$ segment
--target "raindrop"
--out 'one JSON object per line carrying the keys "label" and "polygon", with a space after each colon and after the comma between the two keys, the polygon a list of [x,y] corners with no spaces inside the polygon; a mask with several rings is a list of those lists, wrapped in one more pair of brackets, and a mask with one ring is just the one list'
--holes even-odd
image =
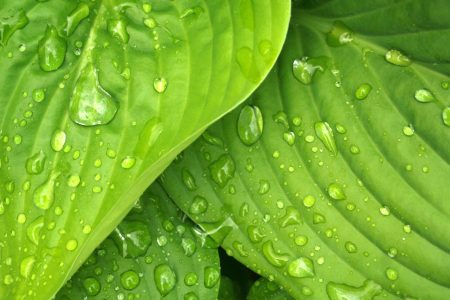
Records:
{"label": "raindrop", "polygon": [[190,272],[186,274],[184,278],[184,283],[188,286],[192,286],[198,283],[198,278],[197,274],[193,273],[194,272]]}
{"label": "raindrop", "polygon": [[51,174],[47,181],[43,183],[43,184],[36,188],[33,195],[33,201],[36,206],[37,207],[43,210],[45,210],[49,209],[52,205],[54,201],[54,192],[55,182],[56,178],[60,175],[60,172],[56,172]]}
{"label": "raindrop", "polygon": [[305,207],[311,208],[315,204],[316,200],[312,195],[308,195],[303,198],[303,203]]}
{"label": "raindrop", "polygon": [[130,37],[127,31],[127,26],[126,22],[122,19],[109,19],[107,23],[107,29],[108,31],[111,35],[112,36],[120,41],[125,44],[128,43]]}
{"label": "raindrop", "polygon": [[204,272],[204,283],[205,287],[210,289],[214,287],[219,281],[220,277],[220,274],[219,270],[215,267],[205,267]]}
{"label": "raindrop", "polygon": [[162,264],[157,266],[154,270],[154,278],[155,284],[159,292],[163,297],[170,293],[173,289],[175,287],[177,278],[174,272],[171,268],[171,267],[166,264]]}
{"label": "raindrop", "polygon": [[314,265],[312,261],[308,258],[304,257],[301,257],[291,262],[288,267],[288,274],[292,277],[301,278],[310,277],[314,277],[315,274],[314,269]]}
{"label": "raindrop", "polygon": [[106,91],[100,86],[97,71],[92,64],[88,64],[83,70],[77,82],[70,101],[69,116],[76,123],[85,126],[103,125],[112,121],[116,114],[118,109],[118,105]]}
{"label": "raindrop", "polygon": [[292,68],[293,68],[293,73],[295,78],[302,83],[307,85],[312,82],[313,78],[317,71],[324,72],[327,64],[328,59],[325,57],[310,58],[304,57],[303,58],[294,60]]}
{"label": "raindrop", "polygon": [[341,185],[337,183],[331,183],[328,187],[327,192],[328,190],[328,194],[332,199],[337,200],[342,200],[346,199],[346,196],[344,191]]}
{"label": "raindrop", "polygon": [[415,92],[414,97],[418,102],[425,103],[431,102],[436,100],[435,96],[433,94],[430,90],[423,88],[424,89],[420,89]]}
{"label": "raindrop", "polygon": [[382,287],[373,281],[367,279],[361,287],[356,287],[344,284],[337,283],[333,282],[329,282],[326,287],[327,294],[330,300],[347,300],[352,299],[367,300],[374,299],[375,296],[379,295],[382,291]]}
{"label": "raindrop", "polygon": [[66,134],[64,131],[57,129],[59,130],[55,130],[52,136],[51,143],[51,148],[55,151],[57,152],[62,151],[66,142],[66,138],[67,138]]}
{"label": "raindrop", "polygon": [[196,215],[204,213],[207,209],[208,207],[208,203],[205,198],[198,196],[196,196],[193,201],[189,209],[189,212],[192,214]]}
{"label": "raindrop", "polygon": [[349,241],[348,240],[345,244],[345,248],[348,253],[356,253],[357,251],[357,246],[353,243]]}
{"label": "raindrop", "polygon": [[39,216],[28,226],[26,232],[27,232],[27,236],[30,241],[37,246],[39,242],[40,234],[40,232],[44,224],[44,218],[43,216]]}
{"label": "raindrop", "polygon": [[327,34],[327,42],[329,46],[336,47],[341,46],[349,43],[353,41],[353,33],[344,23],[340,21],[335,21],[332,28]]}
{"label": "raindrop", "polygon": [[280,220],[280,226],[283,228],[288,226],[293,225],[301,224],[302,222],[301,214],[300,213],[296,208],[292,206],[288,206],[286,209],[286,213],[285,214]]}
{"label": "raindrop", "polygon": [[261,136],[263,131],[263,118],[260,109],[256,106],[245,105],[242,109],[239,115],[237,126],[238,134],[240,139],[244,144],[249,146],[257,142]]}
{"label": "raindrop", "polygon": [[21,29],[25,27],[29,22],[29,20],[23,10],[18,10],[12,15],[7,17],[0,20],[0,45],[5,47],[11,37],[16,31]]}
{"label": "raindrop", "polygon": [[450,127],[450,107],[445,107],[442,112],[442,119],[445,125]]}
{"label": "raindrop", "polygon": [[46,157],[43,151],[42,150],[30,157],[26,162],[26,170],[28,174],[33,175],[39,174],[43,171],[45,164]]}
{"label": "raindrop", "polygon": [[329,151],[333,154],[332,155],[336,156],[338,152],[332,129],[327,122],[316,122],[315,125],[315,132],[317,136],[322,142],[327,149]]}
{"label": "raindrop", "polygon": [[44,37],[38,42],[38,52],[39,62],[41,69],[47,72],[54,71],[61,67],[64,61],[67,48],[66,41],[58,33],[57,29],[53,25],[48,25]]}
{"label": "raindrop", "polygon": [[127,290],[132,290],[136,288],[139,285],[140,279],[138,274],[132,270],[129,270],[121,274],[120,279],[122,287]]}
{"label": "raindrop", "polygon": [[183,169],[182,172],[182,179],[184,184],[189,191],[192,191],[198,188],[196,184],[195,179],[189,170],[185,169]]}
{"label": "raindrop", "polygon": [[20,273],[24,278],[28,278],[30,275],[32,271],[36,258],[33,256],[28,256],[21,261],[20,268]]}
{"label": "raindrop", "polygon": [[267,241],[263,244],[262,249],[262,251],[264,256],[269,263],[276,267],[281,267],[285,266],[289,258],[287,255],[278,253],[274,248],[273,242],[271,241]]}
{"label": "raindrop", "polygon": [[32,97],[34,101],[39,103],[45,100],[45,90],[40,88],[38,89],[34,89],[32,93]]}
{"label": "raindrop", "polygon": [[89,16],[90,10],[88,5],[84,3],[79,3],[77,7],[73,10],[67,18],[66,25],[66,26],[64,30],[65,31],[67,36],[70,36],[81,22],[82,21]]}
{"label": "raindrop", "polygon": [[403,67],[411,65],[412,62],[411,61],[408,57],[398,50],[390,50],[386,52],[385,57],[386,61],[394,65],[401,66]]}
{"label": "raindrop", "polygon": [[89,277],[83,280],[83,286],[88,296],[94,296],[98,295],[101,289],[101,287],[100,282],[96,279],[92,277]]}
{"label": "raindrop", "polygon": [[398,278],[398,272],[395,270],[391,268],[387,268],[385,273],[387,278],[392,281],[396,281]]}
{"label": "raindrop", "polygon": [[148,227],[144,222],[138,221],[134,221],[124,220],[115,228],[111,236],[119,251],[122,257],[136,258],[142,256],[146,254],[147,250],[151,244],[152,240]]}
{"label": "raindrop", "polygon": [[235,164],[232,158],[229,154],[224,154],[211,164],[209,166],[210,175],[213,181],[221,187],[225,187],[228,182],[233,178],[236,170]]}
{"label": "raindrop", "polygon": [[66,245],[66,249],[69,251],[73,251],[78,247],[78,243],[77,240],[73,239],[72,239],[68,241],[67,241]]}
{"label": "raindrop", "polygon": [[364,83],[359,86],[355,92],[355,95],[356,99],[361,100],[363,100],[367,98],[370,93],[372,89],[372,87],[370,84],[366,83]]}
{"label": "raindrop", "polygon": [[158,93],[160,93],[160,94],[165,92],[167,88],[168,84],[167,80],[164,78],[156,78],[153,83],[154,90]]}
{"label": "raindrop", "polygon": [[128,156],[124,158],[121,163],[121,167],[124,169],[129,169],[133,168],[136,162],[136,159],[133,157]]}

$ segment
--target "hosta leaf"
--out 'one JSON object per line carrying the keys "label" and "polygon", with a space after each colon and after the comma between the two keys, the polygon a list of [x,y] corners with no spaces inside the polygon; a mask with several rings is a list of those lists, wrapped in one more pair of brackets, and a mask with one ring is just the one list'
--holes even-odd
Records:
{"label": "hosta leaf", "polygon": [[66,285],[57,295],[57,299],[115,299],[216,299],[218,295],[220,274],[219,263],[219,257],[217,248],[206,248],[194,232],[199,231],[173,203],[158,184],[154,184],[144,194],[138,203],[107,239],[102,243]]}
{"label": "hosta leaf", "polygon": [[[248,267],[281,285],[296,299],[392,299],[396,298],[449,299],[450,239],[450,164],[450,129],[443,113],[450,104],[449,78],[450,72],[450,14],[447,1],[344,1],[327,1],[318,6],[308,3],[313,8],[295,10],[286,45],[274,70],[245,106],[232,113],[210,129],[206,138],[200,139],[184,153],[183,158],[169,168],[164,176],[165,187],[171,196],[205,231],[222,243],[225,249]],[[197,196],[207,199],[205,212],[196,214],[190,210]],[[187,171],[198,188],[192,192],[180,184]],[[262,121],[257,117],[256,106],[261,113]],[[211,144],[212,138],[222,143]]]}
{"label": "hosta leaf", "polygon": [[0,0],[0,70],[1,102],[0,123],[0,234],[1,238],[0,299],[48,299],[55,293],[126,214],[139,196],[180,151],[198,136],[208,125],[249,95],[268,72],[281,48],[290,13],[290,0],[264,0],[256,5],[251,1],[155,0],[37,1],[33,0],[15,1]]}

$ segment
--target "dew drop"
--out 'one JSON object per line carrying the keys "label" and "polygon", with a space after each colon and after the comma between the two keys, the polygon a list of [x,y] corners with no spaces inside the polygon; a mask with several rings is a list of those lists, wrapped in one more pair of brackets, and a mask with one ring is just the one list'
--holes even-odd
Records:
{"label": "dew drop", "polygon": [[219,281],[220,277],[220,274],[219,270],[215,267],[205,267],[204,272],[204,283],[205,287],[210,289],[214,287]]}
{"label": "dew drop", "polygon": [[64,131],[57,129],[59,130],[55,130],[52,136],[51,143],[51,148],[55,151],[57,152],[62,151],[66,142],[66,138],[67,138],[66,134]]}
{"label": "dew drop", "polygon": [[356,253],[357,251],[357,246],[353,243],[349,241],[348,240],[345,244],[345,248],[348,253]]}
{"label": "dew drop", "polygon": [[110,35],[115,38],[119,40],[121,42],[125,44],[128,43],[130,37],[128,32],[127,31],[127,26],[126,22],[122,19],[109,19],[107,23],[107,29]]}
{"label": "dew drop", "polygon": [[66,246],[65,246],[68,251],[73,251],[78,247],[78,243],[77,240],[72,239],[68,241],[67,240]]}
{"label": "dew drop", "polygon": [[197,189],[197,185],[196,184],[195,179],[189,170],[185,169],[183,169],[182,172],[182,179],[184,184],[189,191],[192,191]]}
{"label": "dew drop", "polygon": [[391,268],[387,268],[385,272],[387,278],[392,281],[396,281],[398,278],[398,272],[395,270]]}
{"label": "dew drop", "polygon": [[323,72],[326,68],[327,62],[327,57],[322,57],[312,58],[302,57],[304,58],[294,60],[292,68],[293,68],[293,73],[295,78],[302,83],[307,85],[312,82],[313,78],[317,71]]}
{"label": "dew drop", "polygon": [[118,249],[120,254],[124,257],[136,258],[145,255],[147,250],[151,244],[152,240],[148,227],[145,223],[140,221],[136,221],[124,220],[115,228],[111,236]]}
{"label": "dew drop", "polygon": [[33,256],[28,256],[21,261],[20,268],[20,273],[22,277],[27,278],[29,277],[32,271],[36,258]]}
{"label": "dew drop", "polygon": [[79,3],[77,7],[73,10],[67,18],[66,25],[64,30],[67,36],[70,36],[75,30],[82,21],[89,16],[90,10],[88,5],[84,3]]}
{"label": "dew drop", "polygon": [[28,18],[23,10],[18,10],[12,15],[7,17],[0,20],[0,46],[6,46],[8,42],[11,37],[16,31],[21,29],[25,27],[29,22]]}
{"label": "dew drop", "polygon": [[292,277],[301,278],[310,277],[314,277],[315,274],[314,269],[314,265],[312,261],[308,258],[304,257],[301,257],[291,262],[288,267],[288,274]]}
{"label": "dew drop", "polygon": [[330,282],[327,284],[326,289],[328,296],[330,300],[348,300],[352,299],[365,300],[369,300],[374,299],[375,296],[379,295],[382,291],[382,287],[373,281],[367,279],[361,287],[356,287],[340,283]]}
{"label": "dew drop", "polygon": [[443,109],[442,114],[442,118],[443,122],[445,125],[450,127],[450,107],[447,107]]}
{"label": "dew drop", "polygon": [[124,158],[121,163],[121,167],[124,169],[129,169],[133,168],[136,162],[136,159],[133,157],[128,156]]}
{"label": "dew drop", "polygon": [[327,192],[328,190],[328,194],[332,199],[337,200],[342,200],[346,199],[346,196],[344,191],[341,185],[337,183],[331,183],[328,187]]}
{"label": "dew drop", "polygon": [[39,103],[45,100],[45,90],[40,88],[38,89],[34,89],[32,93],[32,97],[35,102]]}
{"label": "dew drop", "polygon": [[164,78],[156,78],[153,83],[154,90],[158,93],[160,94],[165,92],[167,88],[168,84],[167,80]]}
{"label": "dew drop", "polygon": [[332,28],[328,33],[327,36],[327,42],[329,46],[336,47],[341,46],[349,43],[353,41],[353,33],[344,23],[340,21],[335,21]]}
{"label": "dew drop", "polygon": [[315,125],[315,132],[317,136],[322,142],[327,149],[332,155],[336,156],[338,152],[332,128],[331,128],[327,122],[316,122]]}
{"label": "dew drop", "polygon": [[303,203],[305,207],[310,208],[315,205],[316,200],[313,195],[308,195],[303,198]]}
{"label": "dew drop", "polygon": [[186,274],[184,278],[184,283],[188,286],[192,286],[198,283],[198,278],[197,274],[193,273],[194,272],[190,272]]}
{"label": "dew drop", "polygon": [[43,170],[45,165],[46,157],[43,151],[42,150],[40,151],[29,158],[27,159],[26,164],[26,170],[28,174],[33,175],[40,174]]}
{"label": "dew drop", "polygon": [[43,183],[43,184],[36,188],[33,195],[33,201],[36,207],[41,208],[39,209],[45,210],[49,209],[52,205],[54,201],[54,194],[55,182],[56,178],[61,174],[58,172],[51,174],[47,181]]}
{"label": "dew drop", "polygon": [[226,185],[234,176],[236,169],[234,161],[229,154],[224,154],[215,161],[209,165],[209,169],[210,175],[213,181],[221,187],[225,187]]}
{"label": "dew drop", "polygon": [[83,280],[83,286],[88,296],[94,296],[98,295],[101,289],[101,287],[100,282],[96,279],[92,277],[88,277]]}
{"label": "dew drop", "polygon": [[154,270],[154,278],[155,284],[159,292],[163,297],[170,293],[173,289],[175,287],[177,278],[174,272],[169,265],[165,264],[162,264],[157,266]]}
{"label": "dew drop", "polygon": [[57,30],[53,25],[48,25],[44,37],[38,42],[38,50],[39,64],[42,70],[48,72],[54,71],[60,68],[64,61],[66,53],[67,47],[66,41],[59,35]]}
{"label": "dew drop", "polygon": [[38,245],[40,236],[40,232],[42,228],[44,225],[44,218],[43,216],[39,216],[28,226],[26,232],[27,232],[27,236],[28,238],[33,244]]}
{"label": "dew drop", "polygon": [[420,89],[415,92],[414,97],[418,102],[425,103],[431,102],[436,100],[435,96],[433,94],[430,90],[423,88],[424,89]]}
{"label": "dew drop", "polygon": [[97,71],[92,64],[88,64],[83,70],[76,84],[74,91],[70,100],[69,113],[70,118],[76,123],[85,126],[91,126],[107,124],[112,121],[116,114],[118,109],[118,105],[106,91],[101,86],[99,82]]}
{"label": "dew drop", "polygon": [[196,196],[193,201],[189,209],[189,211],[191,214],[198,215],[203,213],[206,212],[206,211],[208,207],[208,203],[206,199],[202,197],[198,196]]}
{"label": "dew drop", "polygon": [[257,142],[260,138],[262,134],[263,130],[263,118],[260,109],[256,106],[245,105],[241,110],[238,120],[237,126],[238,134],[240,139],[245,145],[249,146]]}
{"label": "dew drop", "polygon": [[253,50],[247,47],[243,47],[239,49],[238,50],[236,54],[236,60],[238,64],[243,75],[250,81],[256,83],[258,82],[261,76],[254,58]]}
{"label": "dew drop", "polygon": [[138,274],[132,270],[128,270],[120,275],[120,279],[122,287],[127,290],[132,290],[136,288],[139,285],[140,279]]}
{"label": "dew drop", "polygon": [[412,62],[411,61],[408,57],[398,50],[390,50],[386,52],[385,57],[386,61],[394,65],[405,67],[411,65]]}
{"label": "dew drop", "polygon": [[372,89],[372,87],[370,84],[366,83],[364,83],[359,86],[355,92],[355,95],[356,99],[361,100],[363,100],[367,98],[370,93]]}
{"label": "dew drop", "polygon": [[264,256],[269,263],[276,267],[281,267],[285,266],[289,259],[288,255],[278,253],[274,248],[273,242],[271,241],[267,241],[263,244],[262,249],[262,251]]}

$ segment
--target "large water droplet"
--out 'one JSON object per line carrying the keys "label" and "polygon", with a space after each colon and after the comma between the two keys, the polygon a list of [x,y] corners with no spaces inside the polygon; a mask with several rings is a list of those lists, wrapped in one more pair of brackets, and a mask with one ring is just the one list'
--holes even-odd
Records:
{"label": "large water droplet", "polygon": [[394,65],[400,66],[404,66],[403,67],[411,65],[412,62],[411,61],[408,57],[398,50],[390,50],[386,52],[385,57],[386,61]]}
{"label": "large water droplet", "polygon": [[220,278],[220,274],[219,270],[215,267],[205,267],[204,272],[204,284],[206,288],[212,288],[218,283]]}
{"label": "large water droplet", "polygon": [[39,63],[42,70],[48,72],[56,70],[61,67],[65,59],[66,49],[67,51],[67,45],[65,39],[61,37],[58,33],[57,29],[53,25],[48,25],[44,37],[39,41],[38,46],[38,51]]}
{"label": "large water droplet", "polygon": [[231,156],[227,154],[223,154],[223,155],[219,157],[216,161],[209,165],[209,169],[212,180],[221,187],[225,187],[229,180],[233,178],[236,170],[235,164]]}
{"label": "large water droplet", "polygon": [[364,83],[360,85],[355,92],[355,95],[356,99],[361,100],[363,100],[367,98],[370,93],[372,89],[372,87],[371,85],[367,83]]}
{"label": "large water droplet", "polygon": [[176,284],[177,279],[176,275],[169,265],[165,264],[162,264],[157,266],[154,270],[154,278],[155,284],[159,292],[163,297],[170,293],[172,291]]}
{"label": "large water droplet", "polygon": [[322,142],[327,149],[329,151],[335,156],[336,156],[338,152],[332,128],[331,128],[327,122],[316,122],[315,125],[315,132],[317,136]]}
{"label": "large water droplet", "polygon": [[136,258],[145,255],[149,246],[151,245],[152,239],[148,227],[144,222],[138,221],[134,221],[124,220],[115,228],[111,236],[117,247],[122,257],[127,257]]}
{"label": "large water droplet", "polygon": [[66,142],[66,138],[67,138],[66,134],[64,131],[57,129],[59,130],[55,130],[52,136],[51,143],[50,141],[51,147],[52,149],[57,152],[62,151]]}
{"label": "large water droplet", "polygon": [[54,201],[54,194],[55,182],[56,178],[60,175],[60,172],[56,172],[51,174],[47,181],[43,183],[43,184],[36,188],[33,195],[33,201],[36,206],[37,207],[43,210],[45,210],[49,209],[52,205]]}
{"label": "large water droplet", "polygon": [[198,275],[192,272],[190,272],[186,274],[184,278],[184,283],[188,286],[192,286],[196,284],[197,284],[198,280]]}
{"label": "large water droplet", "polygon": [[305,257],[301,257],[291,262],[288,267],[288,274],[293,277],[301,278],[308,277],[314,277],[315,274],[314,269],[314,265],[312,261],[308,258]]}
{"label": "large water droplet", "polygon": [[122,287],[127,290],[132,290],[136,288],[139,285],[140,279],[138,274],[132,270],[129,270],[121,274],[120,279]]}
{"label": "large water droplet", "polygon": [[256,106],[245,105],[242,109],[239,115],[237,127],[240,139],[244,144],[249,146],[257,142],[261,136],[263,131],[263,118],[260,109]]}
{"label": "large water droplet", "polygon": [[189,211],[191,214],[198,215],[203,213],[206,212],[206,211],[208,207],[208,203],[206,199],[200,196],[196,196],[193,201],[189,209]]}
{"label": "large water droplet", "polygon": [[20,268],[20,273],[24,278],[28,278],[30,275],[32,271],[36,258],[33,256],[28,256],[21,261]]}
{"label": "large water droplet", "polygon": [[70,100],[69,116],[75,123],[86,126],[102,125],[111,122],[116,114],[118,109],[118,105],[106,91],[101,86],[99,82],[97,71],[92,64],[88,64],[82,72],[76,84],[74,91]]}
{"label": "large water droplet", "polygon": [[74,32],[77,27],[81,22],[83,20],[89,16],[90,10],[88,5],[84,3],[79,3],[77,7],[73,10],[67,18],[65,29],[66,35],[69,36]]}
{"label": "large water droplet", "polygon": [[264,256],[268,262],[276,267],[281,267],[285,266],[289,258],[287,255],[278,253],[274,248],[273,242],[271,241],[267,241],[263,244],[262,249],[262,251]]}
{"label": "large water droplet", "polygon": [[364,282],[364,284],[360,287],[356,287],[344,284],[341,284],[333,282],[329,282],[326,287],[327,294],[330,300],[372,300],[375,296],[380,294],[382,290],[382,287],[376,283],[370,280]]}
{"label": "large water droplet", "polygon": [[127,31],[127,26],[126,22],[122,19],[109,19],[107,23],[107,29],[108,31],[111,35],[112,36],[117,39],[123,43],[128,43],[130,37]]}
{"label": "large water droplet", "polygon": [[328,189],[327,190],[330,197],[335,200],[342,200],[346,199],[346,196],[344,191],[341,185],[337,183],[331,183],[328,187]]}
{"label": "large water droplet", "polygon": [[326,68],[328,58],[324,57],[310,58],[305,57],[303,58],[294,60],[293,65],[293,73],[296,79],[305,84],[309,84],[312,82],[313,78],[317,71],[323,72]]}
{"label": "large water droplet", "polygon": [[0,18],[0,45],[5,46],[8,42],[11,37],[16,31],[21,29],[25,27],[29,22],[29,20],[23,10],[18,10],[12,15],[5,18]]}
{"label": "large water droplet", "polygon": [[46,157],[43,151],[42,150],[40,151],[29,158],[27,159],[26,164],[26,170],[28,174],[33,175],[39,174],[43,171],[45,164]]}
{"label": "large water droplet", "polygon": [[327,44],[333,47],[336,47],[344,45],[353,41],[353,33],[344,23],[340,21],[335,21],[332,28],[329,33],[328,31],[327,38]]}
{"label": "large water droplet", "polygon": [[420,89],[415,92],[414,97],[418,102],[426,103],[431,102],[436,100],[435,96],[433,94],[430,90],[423,88],[425,89]]}
{"label": "large water droplet", "polygon": [[280,220],[280,226],[284,228],[290,225],[294,225],[301,224],[302,222],[301,214],[300,213],[296,208],[292,206],[288,206],[286,209],[286,213],[285,214]]}

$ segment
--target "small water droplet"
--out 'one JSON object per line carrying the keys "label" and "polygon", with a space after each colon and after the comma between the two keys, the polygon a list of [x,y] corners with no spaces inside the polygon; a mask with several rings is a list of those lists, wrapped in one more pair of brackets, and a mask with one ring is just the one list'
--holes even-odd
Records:
{"label": "small water droplet", "polygon": [[156,78],[153,83],[154,90],[158,93],[160,93],[160,94],[165,92],[167,88],[168,84],[167,80],[164,78]]}
{"label": "small water droplet", "polygon": [[294,60],[292,68],[293,68],[293,73],[295,78],[302,83],[307,85],[312,82],[313,78],[317,71],[323,72],[326,68],[327,63],[328,59],[325,57],[310,58],[304,57],[303,58]]}
{"label": "small water droplet", "polygon": [[32,93],[32,97],[34,101],[39,103],[45,100],[45,90],[41,88],[37,89],[34,89]]}
{"label": "small water droplet", "polygon": [[332,128],[331,128],[327,122],[316,122],[315,125],[315,132],[317,136],[322,142],[327,149],[329,151],[333,154],[332,155],[336,156],[338,152]]}
{"label": "small water droplet", "polygon": [[163,125],[158,118],[153,117],[147,121],[139,135],[139,139],[134,151],[137,156],[142,159],[144,158],[146,154],[149,150],[156,142],[160,136],[163,131]]}
{"label": "small water droplet", "polygon": [[27,236],[28,238],[33,244],[38,245],[40,236],[40,232],[44,224],[44,217],[42,216],[38,216],[27,228]]}
{"label": "small water droplet", "polygon": [[408,57],[398,50],[390,50],[386,52],[385,57],[386,61],[394,65],[405,67],[411,65],[412,61]]}
{"label": "small water droplet", "polygon": [[192,286],[198,283],[198,278],[197,274],[193,273],[194,272],[190,272],[186,274],[184,278],[184,283],[188,286]]}
{"label": "small water droplet", "polygon": [[60,172],[56,172],[51,174],[47,181],[43,183],[43,184],[36,188],[33,195],[33,201],[36,206],[37,207],[43,210],[45,210],[49,209],[52,205],[54,201],[54,192],[55,182],[56,178],[60,175]]}
{"label": "small water droplet", "polygon": [[6,46],[8,42],[11,37],[16,31],[24,28],[29,22],[29,20],[24,11],[21,9],[16,11],[10,16],[2,18],[0,22],[0,46]]}
{"label": "small water droplet", "polygon": [[263,132],[263,118],[260,109],[256,106],[245,105],[241,110],[239,115],[237,127],[238,133],[240,139],[245,145],[249,146],[257,142],[261,136]]}
{"label": "small water droplet", "polygon": [[234,161],[229,154],[224,154],[215,161],[209,165],[209,169],[212,180],[222,188],[226,186],[226,185],[234,176],[236,169]]}
{"label": "small water droplet", "polygon": [[196,196],[193,201],[189,209],[189,211],[191,214],[198,215],[203,213],[206,212],[206,211],[208,207],[208,203],[206,199],[202,197],[198,196]]}
{"label": "small water droplet", "polygon": [[398,278],[398,272],[395,270],[391,268],[387,268],[385,273],[387,278],[392,281],[396,281]]}
{"label": "small water droplet", "polygon": [[189,191],[192,191],[197,189],[197,185],[196,184],[195,179],[190,171],[186,169],[183,169],[182,172],[182,179],[184,184]]}
{"label": "small water droplet", "polygon": [[220,277],[220,274],[219,270],[215,267],[205,267],[204,272],[204,283],[205,287],[210,289],[214,287],[219,281]]}
{"label": "small water droplet", "polygon": [[443,122],[445,125],[450,127],[450,107],[445,107],[442,112],[442,118]]}
{"label": "small water droplet", "polygon": [[124,158],[121,163],[121,167],[125,169],[130,169],[134,167],[136,163],[136,159],[133,157],[128,156]]}
{"label": "small water droplet", "polygon": [[127,290],[132,290],[136,288],[139,284],[140,283],[140,279],[138,274],[132,270],[128,270],[120,275],[120,281],[123,288]]}
{"label": "small water droplet", "polygon": [[43,170],[45,165],[46,157],[43,151],[42,150],[40,151],[29,158],[27,159],[26,164],[26,170],[28,174],[33,175],[40,174]]}
{"label": "small water droplet", "polygon": [[66,138],[67,138],[66,134],[64,131],[57,129],[59,130],[55,130],[52,136],[51,143],[51,148],[55,151],[57,152],[62,151],[66,142]]}
{"label": "small water droplet", "polygon": [[127,24],[125,20],[121,19],[109,19],[107,23],[107,29],[110,34],[121,42],[125,44],[128,43],[130,37],[128,32],[127,31]]}
{"label": "small water droplet", "polygon": [[315,204],[316,200],[313,195],[308,195],[303,198],[303,203],[305,207],[311,208]]}
{"label": "small water droplet", "polygon": [[355,95],[356,99],[361,100],[363,100],[367,98],[370,93],[372,89],[372,87],[371,85],[367,83],[364,83],[360,85],[355,92]]}
{"label": "small water droplet", "polygon": [[335,21],[332,28],[327,34],[327,42],[329,46],[336,47],[341,46],[349,43],[353,41],[353,33],[344,23],[340,21]]}
{"label": "small water droplet", "polygon": [[266,235],[262,232],[262,228],[253,225],[249,225],[247,229],[248,236],[251,242],[256,243],[260,242]]}
{"label": "small water droplet", "polygon": [[28,256],[21,261],[20,268],[20,273],[24,278],[28,278],[30,275],[32,271],[36,258],[33,256]]}
{"label": "small water droplet", "polygon": [[390,215],[390,211],[389,207],[385,206],[384,206],[379,209],[379,210],[381,214],[381,215],[385,216],[389,216]]}
{"label": "small water droplet", "polygon": [[65,246],[68,251],[73,251],[78,247],[78,243],[77,240],[73,239],[67,241],[66,246]]}
{"label": "small water droplet", "polygon": [[328,194],[332,199],[337,200],[342,200],[346,199],[346,196],[344,191],[341,185],[337,183],[331,183],[328,187],[327,192],[328,190]]}
{"label": "small water droplet", "polygon": [[357,251],[357,246],[353,243],[349,241],[348,240],[345,244],[345,248],[348,253],[356,253]]}
{"label": "small water droplet", "polygon": [[115,228],[111,236],[119,251],[122,257],[126,257],[135,258],[142,256],[146,254],[147,250],[151,244],[152,240],[148,227],[144,222],[138,221],[132,221],[125,219]]}
{"label": "small water droplet", "polygon": [[49,72],[59,69],[64,62],[67,48],[67,45],[65,39],[61,37],[58,33],[57,29],[53,25],[48,25],[44,37],[38,42],[38,50],[39,64],[42,70]]}
{"label": "small water droplet", "polygon": [[280,225],[282,228],[292,225],[302,224],[302,218],[300,213],[296,208],[292,206],[288,206],[286,209],[285,215],[280,219]]}
{"label": "small water droplet", "polygon": [[435,96],[433,94],[430,90],[423,88],[424,89],[420,89],[415,92],[414,97],[418,102],[425,103],[431,102],[436,100]]}
{"label": "small water droplet", "polygon": [[83,280],[83,286],[88,296],[94,296],[98,295],[101,289],[101,287],[100,282],[96,279],[92,277],[88,277]]}

